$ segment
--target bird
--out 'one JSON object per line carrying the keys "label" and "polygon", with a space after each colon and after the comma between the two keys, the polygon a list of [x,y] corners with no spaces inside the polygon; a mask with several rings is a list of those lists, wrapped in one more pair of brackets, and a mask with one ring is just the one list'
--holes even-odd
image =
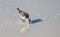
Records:
{"label": "bird", "polygon": [[30,25],[31,23],[31,19],[29,18],[29,14],[27,12],[23,11],[18,8],[17,9],[20,15],[21,19],[23,22],[24,24],[26,20],[27,21],[29,22]]}

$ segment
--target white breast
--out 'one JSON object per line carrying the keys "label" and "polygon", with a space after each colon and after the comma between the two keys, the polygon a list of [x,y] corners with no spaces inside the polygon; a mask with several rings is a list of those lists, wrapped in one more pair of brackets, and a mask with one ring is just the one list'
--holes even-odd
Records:
{"label": "white breast", "polygon": [[21,16],[22,19],[25,19],[25,17]]}
{"label": "white breast", "polygon": [[20,17],[26,21],[27,21],[29,20],[22,16]]}
{"label": "white breast", "polygon": [[25,21],[30,21],[27,19],[25,19]]}

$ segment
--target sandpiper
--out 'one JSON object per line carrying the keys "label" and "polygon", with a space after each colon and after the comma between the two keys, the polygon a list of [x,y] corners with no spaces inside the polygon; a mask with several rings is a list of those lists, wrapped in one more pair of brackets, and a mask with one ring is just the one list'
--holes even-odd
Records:
{"label": "sandpiper", "polygon": [[26,21],[30,22],[28,23],[31,24],[31,19],[30,21],[29,14],[27,12],[23,11],[18,8],[17,9],[20,15],[23,22],[24,23]]}

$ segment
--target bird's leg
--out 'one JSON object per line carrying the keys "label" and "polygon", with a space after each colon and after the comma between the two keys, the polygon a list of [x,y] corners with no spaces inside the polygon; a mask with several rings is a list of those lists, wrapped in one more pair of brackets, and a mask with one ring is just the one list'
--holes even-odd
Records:
{"label": "bird's leg", "polygon": [[25,23],[25,21],[26,20],[22,19],[23,23]]}
{"label": "bird's leg", "polygon": [[31,24],[31,19],[29,19],[29,24]]}

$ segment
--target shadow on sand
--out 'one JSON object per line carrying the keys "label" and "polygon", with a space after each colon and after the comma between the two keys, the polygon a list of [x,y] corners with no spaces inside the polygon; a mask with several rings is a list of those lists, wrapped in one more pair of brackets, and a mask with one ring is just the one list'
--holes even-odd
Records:
{"label": "shadow on sand", "polygon": [[34,24],[42,21],[42,19],[38,19],[40,18],[36,19],[35,19],[31,21],[31,24]]}

